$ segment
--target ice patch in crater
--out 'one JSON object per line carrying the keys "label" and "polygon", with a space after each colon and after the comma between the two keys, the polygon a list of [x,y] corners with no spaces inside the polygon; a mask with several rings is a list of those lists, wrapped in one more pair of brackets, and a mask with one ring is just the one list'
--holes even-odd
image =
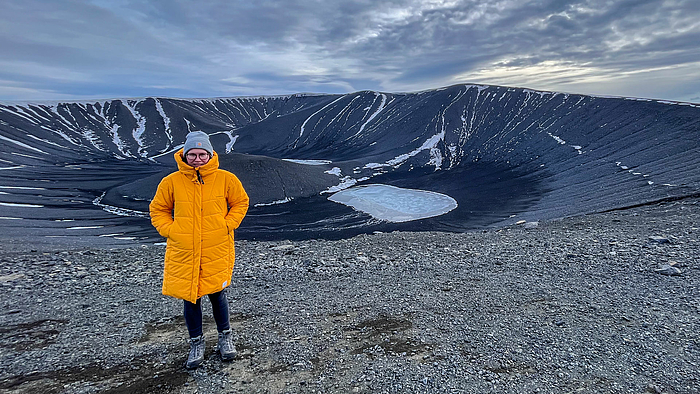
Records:
{"label": "ice patch in crater", "polygon": [[340,191],[330,196],[329,200],[349,206],[357,210],[368,214],[377,219],[393,222],[404,222],[438,216],[449,212],[458,206],[457,202],[450,196],[434,192],[421,190],[400,188],[394,186],[379,184],[373,184],[355,187]]}

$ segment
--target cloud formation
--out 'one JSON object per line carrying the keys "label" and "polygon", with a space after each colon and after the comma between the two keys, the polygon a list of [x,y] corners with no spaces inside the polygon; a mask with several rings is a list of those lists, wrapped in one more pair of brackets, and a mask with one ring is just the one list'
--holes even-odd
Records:
{"label": "cloud formation", "polygon": [[459,83],[482,83],[585,94],[629,96],[700,102],[700,10],[695,0],[551,0],[529,1],[503,0],[400,0],[373,1],[301,0],[244,2],[220,0],[73,0],[67,1],[27,0],[20,2],[4,2],[0,32],[0,100],[78,99],[153,96],[196,97],[287,94],[301,92],[343,93],[367,89],[392,92],[428,89]]}

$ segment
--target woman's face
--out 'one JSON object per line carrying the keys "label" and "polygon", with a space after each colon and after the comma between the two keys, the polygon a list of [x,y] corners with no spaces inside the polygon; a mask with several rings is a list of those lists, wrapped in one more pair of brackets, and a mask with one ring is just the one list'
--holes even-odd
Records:
{"label": "woman's face", "polygon": [[185,157],[187,163],[193,167],[197,168],[207,163],[211,158],[208,152],[203,149],[196,148],[188,151]]}

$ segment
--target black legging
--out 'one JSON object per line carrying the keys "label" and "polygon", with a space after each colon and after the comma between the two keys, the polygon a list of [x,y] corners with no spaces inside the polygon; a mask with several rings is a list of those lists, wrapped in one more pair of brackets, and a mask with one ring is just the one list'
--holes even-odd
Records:
{"label": "black legging", "polygon": [[[213,315],[217,325],[217,330],[221,332],[230,328],[229,319],[228,303],[225,289],[219,292],[207,295],[212,305]],[[191,339],[202,335],[202,320],[201,297],[195,304],[188,301],[184,301],[184,317],[189,333]]]}

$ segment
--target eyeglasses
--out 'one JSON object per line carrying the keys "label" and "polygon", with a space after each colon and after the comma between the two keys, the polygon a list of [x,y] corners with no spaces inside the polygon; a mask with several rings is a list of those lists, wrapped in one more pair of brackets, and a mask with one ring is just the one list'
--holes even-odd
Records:
{"label": "eyeglasses", "polygon": [[193,153],[188,153],[186,156],[188,160],[194,161],[194,160],[198,159],[203,161],[209,159],[209,157],[210,157],[208,153],[201,153],[197,154]]}

